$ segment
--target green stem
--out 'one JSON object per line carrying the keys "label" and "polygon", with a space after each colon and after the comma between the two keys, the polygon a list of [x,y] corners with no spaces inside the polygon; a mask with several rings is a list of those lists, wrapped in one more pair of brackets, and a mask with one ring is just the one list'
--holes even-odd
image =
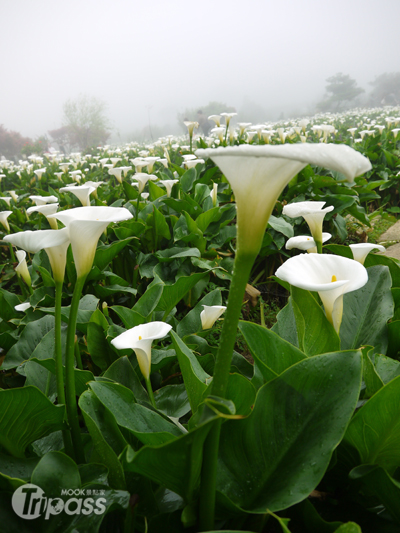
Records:
{"label": "green stem", "polygon": [[322,254],[322,242],[320,241],[316,241],[317,249],[317,253]]}
{"label": "green stem", "polygon": [[78,339],[76,338],[74,345],[75,356],[76,362],[77,367],[81,370],[83,370],[83,368],[81,356],[79,346]]}
{"label": "green stem", "polygon": [[189,134],[190,142],[190,152],[192,152],[192,135]]}
{"label": "green stem", "polygon": [[138,195],[136,209],[136,215],[135,219],[136,221],[138,220],[139,208],[140,197],[141,193],[139,191]]}
{"label": "green stem", "polygon": [[[210,394],[224,398],[226,393],[232,356],[237,334],[237,328],[246,287],[256,255],[252,254],[242,253],[238,250],[236,255],[233,276],[228,299],[227,309],[225,313],[219,348],[217,354]],[[217,422],[211,430],[205,442],[202,468],[200,494],[200,525],[201,531],[209,531],[214,529],[216,478],[221,422]]]}
{"label": "green stem", "polygon": [[233,276],[228,299],[227,309],[225,313],[219,348],[217,354],[210,394],[224,398],[228,382],[230,368],[232,356],[237,334],[237,328],[246,287],[256,255],[250,254],[242,254],[238,251],[235,260]]}
{"label": "green stem", "polygon": [[75,385],[74,365],[75,359],[74,347],[75,343],[75,335],[77,316],[80,298],[86,277],[86,275],[77,279],[75,286],[71,304],[67,334],[66,353],[66,381],[66,392],[65,396],[67,412],[67,417],[70,428],[72,440],[75,459],[78,464],[85,463],[85,458],[82,443],[77,409]]}
{"label": "green stem", "polygon": [[[65,404],[64,375],[62,356],[61,324],[62,285],[63,287],[63,281],[56,281],[55,296],[55,352],[54,354],[55,360],[56,380],[58,404]],[[67,430],[62,430],[65,451],[69,456],[73,456],[73,447],[70,432]]]}
{"label": "green stem", "polygon": [[150,379],[151,378],[146,379],[145,377],[145,382],[152,406],[156,409],[157,409],[155,401],[154,395],[151,384]]}

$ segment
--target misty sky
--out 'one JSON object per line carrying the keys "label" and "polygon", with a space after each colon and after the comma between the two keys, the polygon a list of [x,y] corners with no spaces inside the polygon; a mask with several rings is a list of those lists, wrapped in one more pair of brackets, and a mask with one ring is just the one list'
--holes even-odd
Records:
{"label": "misty sky", "polygon": [[323,95],[326,78],[338,72],[349,74],[368,91],[368,84],[377,74],[400,71],[400,0],[202,0],[194,2],[179,0],[33,0],[0,0],[0,30],[0,124],[34,138],[62,125],[62,105],[69,98],[75,98],[82,92],[107,102],[108,116],[115,129],[123,135],[141,128],[148,123],[148,106],[152,124],[176,124],[176,113],[188,107],[200,108],[210,101],[221,101],[239,110],[245,101],[254,102],[268,110],[294,112],[316,103]]}

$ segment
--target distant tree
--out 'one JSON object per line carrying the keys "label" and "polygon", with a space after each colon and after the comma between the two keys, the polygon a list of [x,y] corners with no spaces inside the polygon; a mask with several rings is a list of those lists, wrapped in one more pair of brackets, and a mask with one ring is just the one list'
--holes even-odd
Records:
{"label": "distant tree", "polygon": [[370,105],[399,105],[400,101],[400,72],[396,72],[392,73],[385,73],[376,77],[374,81],[370,82],[373,88],[369,96],[369,101]]}
{"label": "distant tree", "polygon": [[13,159],[21,155],[21,151],[24,146],[32,144],[33,142],[29,137],[23,137],[20,133],[13,131],[9,131],[2,125],[0,125],[0,156],[3,156],[8,159]]}
{"label": "distant tree", "polygon": [[49,132],[53,139],[65,149],[65,145],[71,148],[76,147],[81,150],[84,150],[94,146],[105,144],[110,135],[110,129],[109,122],[105,114],[106,108],[106,103],[88,95],[80,95],[77,99],[66,101],[63,107],[64,116],[63,119],[63,127]]}
{"label": "distant tree", "polygon": [[325,88],[326,92],[325,98],[317,104],[317,109],[320,111],[338,111],[350,107],[355,98],[365,91],[360,87],[357,86],[357,82],[348,75],[345,75],[341,73],[338,73],[326,80],[327,84]]}

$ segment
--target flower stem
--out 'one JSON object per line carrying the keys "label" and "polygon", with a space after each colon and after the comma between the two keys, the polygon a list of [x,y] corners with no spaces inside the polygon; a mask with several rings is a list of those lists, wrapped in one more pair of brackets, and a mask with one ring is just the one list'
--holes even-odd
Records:
{"label": "flower stem", "polygon": [[139,205],[141,193],[139,192],[138,191],[138,195],[136,207],[136,214],[135,219],[137,222],[138,218],[139,210]]}
{"label": "flower stem", "polygon": [[[219,348],[217,354],[210,394],[224,398],[226,393],[232,356],[237,334],[237,328],[246,287],[256,255],[246,253],[242,253],[238,250],[236,255],[233,276],[228,299],[227,309],[225,313]],[[204,444],[204,450],[201,479],[199,510],[201,531],[209,531],[214,529],[216,478],[221,422],[217,422],[210,432]]]}
{"label": "flower stem", "polygon": [[[54,352],[55,360],[56,382],[58,404],[65,404],[64,376],[64,372],[62,358],[61,327],[61,314],[62,292],[63,281],[56,281],[55,294],[55,354]],[[69,456],[73,456],[73,447],[70,432],[67,430],[62,430],[65,451]]]}
{"label": "flower stem", "polygon": [[74,358],[75,335],[77,316],[80,298],[86,277],[85,275],[77,279],[75,286],[71,304],[67,334],[66,355],[66,392],[65,396],[67,412],[67,417],[70,428],[75,459],[78,464],[82,464],[85,460],[81,437],[77,408],[76,397],[74,368],[75,356]]}
{"label": "flower stem", "polygon": [[151,378],[146,379],[145,377],[145,382],[152,406],[156,409],[157,409],[155,401],[154,395],[151,384],[150,379]]}
{"label": "flower stem", "polygon": [[317,246],[317,253],[322,254],[322,242],[320,241],[315,241]]}

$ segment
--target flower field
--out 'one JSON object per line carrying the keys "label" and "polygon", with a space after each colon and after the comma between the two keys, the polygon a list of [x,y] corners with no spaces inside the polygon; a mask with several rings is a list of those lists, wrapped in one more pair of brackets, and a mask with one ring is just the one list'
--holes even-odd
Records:
{"label": "flower field", "polygon": [[[54,150],[19,161],[0,160],[0,273],[0,514],[3,531],[84,532],[214,532],[400,532],[400,263],[384,254],[383,247],[367,240],[377,219],[395,221],[400,209],[400,108],[389,107],[328,114],[273,124],[241,124],[233,112],[209,117],[215,126],[206,137],[195,122],[186,121],[187,135],[163,137],[150,144],[100,147],[66,156]],[[266,327],[266,315],[270,309],[279,309],[271,327]]]}

